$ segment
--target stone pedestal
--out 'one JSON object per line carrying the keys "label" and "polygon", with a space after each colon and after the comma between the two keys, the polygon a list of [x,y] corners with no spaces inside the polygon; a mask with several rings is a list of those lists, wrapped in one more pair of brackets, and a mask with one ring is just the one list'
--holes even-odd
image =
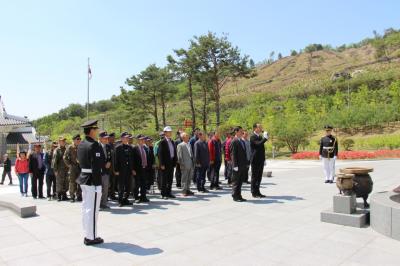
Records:
{"label": "stone pedestal", "polygon": [[332,223],[340,225],[350,226],[355,227],[363,227],[369,224],[369,210],[357,209],[356,196],[353,194],[348,196],[342,195],[337,195],[333,196],[333,209],[329,209],[321,212],[321,221],[323,222]]}
{"label": "stone pedestal", "polygon": [[333,196],[333,212],[337,213],[350,214],[355,213],[356,211],[356,198],[354,194],[353,194],[349,196],[341,195],[337,195]]}

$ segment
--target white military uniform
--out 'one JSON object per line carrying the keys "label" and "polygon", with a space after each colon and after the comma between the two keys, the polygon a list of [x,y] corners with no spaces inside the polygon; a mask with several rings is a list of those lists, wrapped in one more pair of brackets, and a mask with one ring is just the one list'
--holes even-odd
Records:
{"label": "white military uniform", "polygon": [[325,180],[333,182],[335,174],[335,162],[337,157],[338,151],[338,145],[337,141],[335,137],[331,135],[329,135],[322,138],[321,137],[320,145],[320,149],[319,154],[321,158],[323,163],[323,167],[325,176]]}

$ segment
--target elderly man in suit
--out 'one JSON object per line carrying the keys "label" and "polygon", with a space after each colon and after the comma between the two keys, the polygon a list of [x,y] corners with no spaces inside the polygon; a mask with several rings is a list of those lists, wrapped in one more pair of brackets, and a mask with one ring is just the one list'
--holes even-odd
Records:
{"label": "elderly man in suit", "polygon": [[160,141],[158,151],[158,155],[160,168],[161,180],[161,195],[163,199],[174,198],[176,197],[172,193],[172,188],[174,169],[176,165],[177,160],[177,156],[176,147],[174,142],[171,138],[172,134],[172,127],[168,126],[164,128],[164,138]]}
{"label": "elderly man in suit", "polygon": [[179,163],[182,176],[182,181],[181,179],[182,185],[182,191],[184,196],[189,196],[194,194],[190,189],[191,181],[193,174],[194,169],[193,160],[193,152],[191,146],[189,142],[189,135],[186,133],[182,133],[181,136],[182,141],[177,147],[177,151],[178,163]]}
{"label": "elderly man in suit", "polygon": [[268,132],[264,132],[262,126],[258,123],[253,124],[253,134],[250,138],[251,150],[251,167],[252,171],[251,180],[251,193],[254,198],[262,198],[266,196],[260,193],[260,185],[262,180],[262,176],[265,163],[265,149],[264,145],[268,140]]}
{"label": "elderly man in suit", "polygon": [[205,189],[206,175],[207,170],[210,164],[210,158],[208,146],[206,139],[206,135],[202,132],[201,132],[199,133],[198,134],[199,140],[197,140],[194,146],[194,156],[196,171],[196,176],[197,190],[204,193],[209,191]]}
{"label": "elderly man in suit", "polygon": [[235,136],[232,141],[230,145],[230,152],[232,164],[232,196],[234,201],[241,202],[246,201],[241,194],[241,190],[242,184],[247,178],[248,170],[248,166],[249,168],[246,152],[246,145],[242,139],[243,131],[242,127],[238,126],[234,128]]}

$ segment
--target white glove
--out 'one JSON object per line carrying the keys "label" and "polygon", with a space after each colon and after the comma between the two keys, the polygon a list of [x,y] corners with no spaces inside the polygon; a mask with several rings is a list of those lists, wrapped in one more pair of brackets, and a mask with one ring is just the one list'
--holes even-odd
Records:
{"label": "white glove", "polygon": [[319,160],[322,160],[322,156],[320,154],[319,156]]}
{"label": "white glove", "polygon": [[334,156],[333,159],[336,160],[337,158],[337,156]]}
{"label": "white glove", "polygon": [[266,130],[263,134],[263,137],[268,140],[269,138],[268,133]]}
{"label": "white glove", "polygon": [[238,171],[238,167],[234,167],[233,169],[236,173]]}

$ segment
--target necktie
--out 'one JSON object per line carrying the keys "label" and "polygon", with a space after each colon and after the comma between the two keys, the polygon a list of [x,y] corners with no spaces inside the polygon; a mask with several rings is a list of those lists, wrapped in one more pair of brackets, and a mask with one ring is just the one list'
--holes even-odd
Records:
{"label": "necktie", "polygon": [[145,168],[147,167],[147,161],[145,152],[143,148],[143,146],[140,146],[141,159],[142,163],[142,167]]}

